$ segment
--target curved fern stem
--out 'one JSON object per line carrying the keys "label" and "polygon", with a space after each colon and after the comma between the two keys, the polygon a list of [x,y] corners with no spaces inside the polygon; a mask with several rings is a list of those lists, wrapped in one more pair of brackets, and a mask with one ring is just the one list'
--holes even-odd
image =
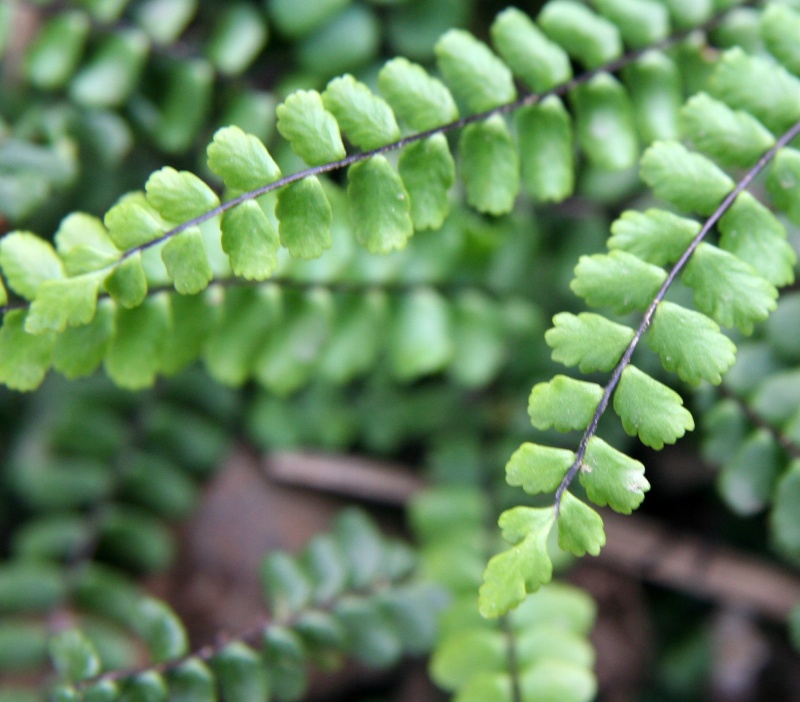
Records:
{"label": "curved fern stem", "polygon": [[765,153],[728,194],[709,218],[673,267],[645,312],[639,325],[614,370],[588,426],[583,435],[575,455],[575,459],[556,490],[554,499],[555,513],[559,513],[560,505],[564,494],[580,470],[589,441],[596,433],[600,419],[604,413],[625,369],[629,364],[633,354],[640,340],[652,321],[653,315],[677,276],[686,265],[696,249],[711,229],[730,208],[739,194],[746,190],[752,182],[772,160],[778,152],[800,134],[800,121],[798,121],[778,139],[773,147]]}

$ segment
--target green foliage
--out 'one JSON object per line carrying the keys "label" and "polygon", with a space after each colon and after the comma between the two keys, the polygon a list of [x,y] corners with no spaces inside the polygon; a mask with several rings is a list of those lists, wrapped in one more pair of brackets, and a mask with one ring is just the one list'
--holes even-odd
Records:
{"label": "green foliage", "polygon": [[[773,546],[792,561],[800,559],[798,528],[797,299],[779,307],[777,288],[794,282],[796,226],[800,221],[800,155],[789,146],[800,131],[800,14],[786,3],[748,9],[749,25],[737,28],[728,3],[645,0],[550,0],[535,19],[512,7],[500,13],[480,40],[463,28],[471,3],[239,1],[218,6],[188,0],[142,0],[39,9],[33,38],[20,54],[10,96],[0,99],[0,210],[14,229],[0,238],[0,382],[13,390],[41,390],[39,424],[23,428],[8,462],[8,496],[0,490],[0,519],[7,499],[21,502],[23,524],[9,537],[10,563],[0,566],[0,669],[55,667],[53,699],[299,700],[306,692],[308,665],[351,657],[381,667],[434,647],[431,677],[458,700],[589,700],[597,693],[587,636],[594,614],[584,595],[550,580],[566,558],[598,554],[606,539],[597,505],[630,515],[650,488],[634,445],[603,416],[610,404],[624,433],[657,450],[695,428],[676,379],[696,388],[709,458],[720,464],[718,490],[734,512],[747,516],[768,509]],[[411,510],[421,559],[385,537],[360,513],[346,512],[299,555],[269,553],[260,572],[271,616],[255,629],[192,653],[181,621],[166,605],[141,594],[119,570],[159,572],[175,555],[168,522],[185,517],[239,417],[222,398],[160,396],[187,381],[179,373],[200,359],[217,384],[238,387],[253,379],[257,400],[242,423],[267,448],[304,444],[389,450],[418,442],[448,487],[422,496]],[[505,551],[492,540],[487,497],[456,488],[521,441],[506,466],[506,482],[536,497],[528,504],[510,506],[491,477],[482,481],[506,509],[499,518]],[[102,368],[121,389],[144,390],[164,376],[180,376],[150,392],[167,406],[161,413],[126,396],[65,390],[47,376],[51,368],[71,380]],[[533,441],[509,419],[509,408],[533,377],[527,412],[535,429],[583,432],[571,448],[551,433]],[[554,361],[594,376],[585,380],[554,373],[533,343],[540,305],[556,312],[544,337]],[[578,260],[569,289],[596,311],[586,312],[560,296],[564,264],[543,249],[558,238]],[[91,630],[94,618],[113,622],[126,645],[147,651],[148,665],[136,666]],[[587,231],[620,201],[633,205],[612,223],[605,253]],[[73,187],[88,195],[82,212],[36,212]],[[254,78],[289,54],[296,64],[268,94]],[[47,638],[46,612],[74,611],[68,627]],[[642,338],[663,369],[647,358],[632,360]],[[377,64],[382,45],[407,55]],[[576,208],[545,208],[577,194]],[[477,449],[496,431],[501,448]],[[724,397],[706,413],[714,384]],[[586,210],[593,224],[568,227]],[[445,590],[452,601],[437,630]],[[54,229],[53,243],[28,229]],[[651,195],[671,209],[653,209]]]}

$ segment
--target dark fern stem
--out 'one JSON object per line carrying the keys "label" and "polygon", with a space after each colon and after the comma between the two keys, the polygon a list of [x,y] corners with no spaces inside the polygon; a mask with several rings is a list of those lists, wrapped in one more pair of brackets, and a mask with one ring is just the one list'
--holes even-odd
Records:
{"label": "dark fern stem", "polygon": [[694,252],[712,228],[730,208],[740,193],[746,190],[752,182],[772,160],[780,150],[789,144],[800,132],[800,121],[798,121],[777,140],[774,146],[761,157],[723,200],[711,216],[707,219],[699,232],[669,273],[666,279],[645,312],[639,325],[614,370],[588,426],[582,437],[573,463],[556,490],[554,501],[556,514],[558,514],[563,495],[580,470],[589,440],[596,434],[599,422],[606,409],[626,367],[630,364],[632,356],[638,344],[651,322],[657,308],[678,275],[688,262]]}

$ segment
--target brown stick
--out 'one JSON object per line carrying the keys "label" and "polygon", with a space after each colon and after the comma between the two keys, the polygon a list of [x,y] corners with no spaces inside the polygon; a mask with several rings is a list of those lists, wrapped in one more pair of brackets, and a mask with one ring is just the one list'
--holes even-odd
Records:
{"label": "brown stick", "polygon": [[[713,544],[694,536],[676,535],[667,527],[650,518],[638,516],[622,516],[605,510],[603,516],[607,538],[607,544],[594,562],[632,577],[670,587],[702,598],[753,611],[767,618],[784,622],[792,608],[800,602],[800,579],[784,568],[764,560]],[[277,482],[401,507],[417,492],[425,487],[425,481],[416,473],[405,466],[355,457],[306,453],[277,453],[267,457],[263,463],[266,475]]]}

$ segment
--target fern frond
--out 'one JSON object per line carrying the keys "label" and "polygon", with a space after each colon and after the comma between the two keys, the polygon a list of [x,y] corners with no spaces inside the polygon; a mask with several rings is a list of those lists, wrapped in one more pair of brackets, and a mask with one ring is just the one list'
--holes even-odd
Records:
{"label": "fern frond", "polygon": [[422,569],[429,577],[447,587],[454,595],[452,602],[442,615],[438,639],[430,664],[431,677],[441,688],[454,693],[459,700],[510,700],[545,695],[571,702],[587,702],[595,696],[597,684],[591,671],[595,655],[587,637],[595,619],[595,605],[586,594],[564,583],[556,582],[544,586],[536,597],[530,598],[503,619],[491,620],[480,616],[474,597],[485,552],[492,550],[487,516],[489,509],[487,495],[471,488],[451,487],[427,490],[412,500],[410,513],[412,524],[421,542]]}
{"label": "fern frond", "polygon": [[[126,195],[104,217],[106,232],[95,220],[80,234],[69,217],[60,227],[55,255],[32,243],[30,233],[13,233],[0,242],[0,271],[9,288],[23,299],[0,307],[11,327],[6,334],[45,357],[47,341],[94,320],[96,294],[111,293],[114,303],[132,311],[114,313],[164,327],[158,301],[150,300],[138,316],[132,310],[145,302],[147,290],[170,280],[179,294],[197,295],[214,279],[233,273],[247,279],[265,280],[276,271],[276,235],[292,257],[315,258],[331,246],[331,228],[341,216],[320,176],[334,170],[348,168],[347,201],[356,240],[371,252],[382,253],[403,248],[415,229],[440,226],[448,211],[455,164],[442,134],[463,128],[459,142],[461,176],[469,203],[480,211],[500,216],[512,209],[522,183],[540,200],[562,200],[574,189],[573,139],[579,142],[590,161],[603,168],[622,169],[634,163],[639,150],[635,121],[647,125],[647,137],[659,130],[647,114],[668,104],[678,105],[678,84],[666,80],[659,96],[650,73],[655,53],[682,40],[686,31],[663,38],[663,12],[650,7],[653,23],[645,33],[657,40],[644,49],[642,34],[631,31],[632,8],[616,3],[600,6],[609,20],[574,2],[551,2],[535,24],[516,10],[499,15],[490,34],[499,54],[461,29],[444,35],[437,46],[437,61],[444,83],[405,59],[394,59],[381,70],[377,82],[382,98],[350,76],[332,80],[323,92],[298,91],[277,108],[278,130],[310,168],[283,177],[261,141],[233,127],[221,129],[209,147],[208,165],[227,187],[224,203],[197,175],[167,167],[151,174],[142,193]],[[17,388],[35,388],[49,364],[23,370],[4,363],[3,378]],[[517,97],[512,72],[542,91]],[[26,271],[44,269],[49,283],[43,286],[25,281]],[[518,147],[503,114],[517,110]],[[588,68],[584,74],[571,78],[568,55]],[[631,91],[610,73],[628,66]],[[560,99],[568,95],[575,113],[574,126]],[[146,371],[128,385],[152,382],[156,374]],[[400,149],[399,173],[385,156]],[[73,301],[70,309],[52,310],[60,298]],[[724,13],[710,20],[703,14],[706,30],[723,20]],[[342,133],[350,144],[365,150],[346,154]],[[80,252],[82,263],[57,271]],[[672,62],[663,52],[654,62],[663,68]],[[15,325],[24,327],[24,334],[44,336],[36,341],[19,335]],[[623,55],[622,35],[636,48]],[[707,168],[699,170],[696,185],[710,176]],[[398,125],[415,131],[399,139]],[[671,134],[670,120],[663,122],[665,137]],[[677,23],[688,21],[678,12],[674,12]],[[278,202],[264,197],[276,190]],[[709,192],[706,186],[688,193]],[[627,28],[621,34],[614,21]]]}
{"label": "fern frond", "polygon": [[[597,464],[587,461],[590,442],[595,441],[599,422],[613,396],[613,406],[627,434],[637,435],[643,443],[658,450],[694,428],[694,420],[675,391],[631,365],[633,353],[646,331],[648,345],[660,355],[664,367],[692,384],[704,380],[717,385],[734,360],[735,345],[719,331],[718,323],[747,334],[775,308],[776,289],[760,272],[790,283],[796,256],[786,243],[777,255],[746,261],[703,240],[718,223],[730,247],[731,220],[739,218],[738,236],[753,239],[757,233],[743,234],[744,221],[764,217],[767,235],[784,242],[785,231],[774,216],[745,191],[766,167],[777,168],[778,157],[800,133],[800,112],[795,104],[792,125],[775,140],[752,114],[735,113],[701,95],[691,99],[684,108],[686,136],[727,165],[739,165],[724,154],[727,137],[744,141],[745,162],[757,161],[735,186],[730,177],[703,155],[692,153],[679,142],[657,142],[641,157],[642,177],[658,195],[684,211],[712,215],[700,226],[672,215],[627,213],[612,229],[611,254],[583,257],[576,268],[572,289],[592,306],[609,306],[618,314],[644,310],[643,319],[635,331],[595,316],[558,315],[545,339],[554,347],[554,358],[590,370],[614,367],[606,387],[561,376],[533,388],[529,410],[532,423],[538,429],[585,430],[575,455],[530,444],[512,457],[507,467],[508,481],[538,492],[553,488],[555,509],[516,507],[500,516],[505,538],[515,547],[489,561],[481,594],[481,612],[496,617],[550,579],[550,566],[541,544],[552,527],[557,524],[560,544],[577,554],[596,553],[604,542],[601,517],[568,491],[575,477],[589,475],[588,499],[601,505],[614,502],[626,512],[637,505],[648,482],[630,478],[631,459],[616,460],[596,454]],[[746,465],[764,464],[758,494],[766,494],[777,458],[768,436],[757,436],[728,474],[737,477]],[[721,61],[711,83],[724,84],[732,61],[752,77],[767,69],[763,59],[749,58],[734,50]],[[658,252],[661,265],[678,258],[668,272],[616,247],[629,248],[647,258],[653,248],[651,236],[659,230],[683,243],[682,253],[673,243]],[[693,291],[697,312],[664,299],[679,274]],[[715,123],[715,138],[704,139],[696,126],[706,118]],[[779,79],[796,88],[800,82],[778,68]],[[624,491],[640,494],[636,500],[619,500]],[[735,477],[730,477],[730,492],[741,495]],[[723,89],[735,105],[741,108],[737,96]],[[782,272],[776,274],[775,258]]]}
{"label": "fern frond", "polygon": [[[31,653],[30,666],[43,666],[48,655],[61,681],[52,693],[78,700],[104,699],[115,700],[138,694],[174,694],[189,687],[194,695],[219,687],[227,699],[266,699],[268,690],[281,699],[299,699],[307,684],[307,667],[314,661],[326,660],[329,667],[348,654],[372,666],[390,666],[405,652],[425,653],[433,642],[435,617],[443,603],[441,590],[414,579],[415,556],[405,545],[385,539],[362,513],[347,511],[338,516],[332,535],[318,535],[298,558],[279,553],[267,555],[261,575],[272,614],[246,632],[192,652],[181,621],[165,604],[142,594],[122,576],[94,564],[69,577],[55,564],[24,562],[0,568],[0,606],[9,632],[25,637],[26,624],[9,615],[24,611],[32,623],[39,613],[70,603],[77,626],[62,630],[47,640],[44,621],[30,635],[44,637]],[[102,671],[108,656],[103,639],[93,634],[92,617],[114,621],[140,640],[148,651],[149,662],[140,667]],[[0,647],[0,667],[5,667],[9,653]]]}

